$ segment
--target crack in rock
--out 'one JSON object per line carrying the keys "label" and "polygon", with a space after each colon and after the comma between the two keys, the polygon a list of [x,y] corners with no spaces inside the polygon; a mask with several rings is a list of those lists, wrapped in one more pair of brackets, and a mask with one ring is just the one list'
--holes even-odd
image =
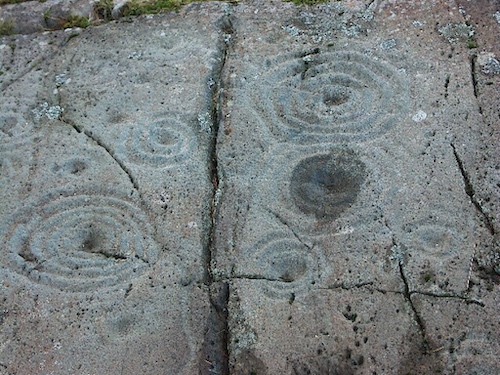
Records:
{"label": "crack in rock", "polygon": [[[413,291],[410,291],[409,283],[406,275],[404,271],[403,258],[399,255],[394,259],[397,261],[398,271],[399,276],[403,283],[403,292],[398,292],[403,295],[405,299],[408,303],[413,313],[413,318],[417,324],[419,329],[419,332],[422,338],[422,344],[423,352],[427,352],[429,349],[429,345],[426,336],[426,330],[424,322],[412,300],[411,296]],[[385,221],[385,225],[390,232],[392,236],[392,248],[395,249],[400,248],[397,242],[391,227],[390,226],[386,219]]]}
{"label": "crack in rock", "polygon": [[398,264],[399,273],[404,285],[403,295],[408,302],[412,310],[414,319],[419,327],[419,331],[422,337],[423,348],[425,352],[429,350],[429,345],[426,336],[426,328],[423,320],[415,306],[411,298],[412,294],[409,289],[409,284],[407,278],[405,274],[403,265],[401,261],[399,261]]}
{"label": "crack in rock", "polygon": [[212,198],[209,209],[209,216],[207,232],[207,238],[204,251],[204,264],[206,265],[204,278],[209,290],[209,297],[211,310],[207,325],[199,366],[199,373],[203,375],[214,374],[229,375],[229,345],[228,306],[230,291],[229,282],[215,281],[213,271],[216,267],[215,260],[215,230],[218,207],[222,193],[222,173],[218,164],[218,152],[217,147],[218,135],[221,119],[221,108],[224,86],[223,75],[229,52],[230,45],[235,33],[231,20],[230,11],[220,21],[219,27],[222,33],[223,41],[219,51],[219,64],[215,68],[211,88],[211,119],[212,124],[211,139],[208,151],[208,166],[209,178],[212,184]]}
{"label": "crack in rock", "polygon": [[478,55],[474,54],[470,57],[470,62],[471,80],[473,87],[473,91],[475,99],[476,98],[478,106],[479,112],[482,116],[483,114],[483,110],[481,105],[478,99],[479,98],[479,94],[477,78],[476,71],[476,64],[477,56]]}
{"label": "crack in rock", "polygon": [[474,206],[478,212],[488,230],[493,237],[495,234],[495,230],[491,220],[488,216],[483,209],[481,205],[475,196],[475,191],[472,184],[470,177],[466,170],[463,162],[460,157],[454,144],[450,143],[451,147],[452,147],[454,156],[463,179],[464,183],[464,188],[465,192],[469,197],[470,201]]}
{"label": "crack in rock", "polygon": [[483,307],[485,307],[485,303],[479,300],[474,298],[470,298],[462,295],[450,293],[446,293],[440,294],[430,292],[422,291],[412,291],[411,290],[410,295],[416,294],[423,295],[430,297],[439,298],[448,298],[461,300],[468,304],[474,304]]}
{"label": "crack in rock", "polygon": [[142,198],[138,183],[134,177],[132,173],[124,164],[103,141],[96,137],[89,131],[78,125],[72,121],[61,116],[61,121],[70,126],[74,129],[79,133],[83,134],[104,150],[118,165],[120,168],[127,176],[134,189],[137,193],[140,199],[142,200]]}
{"label": "crack in rock", "polygon": [[222,375],[229,375],[229,363],[227,343],[229,342],[228,313],[228,308],[230,289],[228,282],[214,283],[209,287],[209,294],[211,309],[208,319],[206,330],[204,334],[204,342],[202,346],[199,367],[199,375],[217,374]]}
{"label": "crack in rock", "polygon": [[291,232],[295,238],[309,250],[313,250],[314,246],[314,244],[310,245],[304,242],[299,236],[289,225],[287,221],[278,214],[277,213],[270,210],[267,211],[271,214]]}
{"label": "crack in rock", "polygon": [[218,164],[218,152],[217,147],[219,127],[221,120],[221,103],[223,99],[223,74],[228,56],[230,44],[234,31],[230,16],[228,13],[221,21],[220,28],[224,35],[224,40],[220,52],[220,62],[214,73],[212,89],[211,114],[212,128],[212,138],[210,143],[208,152],[209,166],[209,178],[213,186],[212,191],[212,199],[210,207],[210,216],[208,232],[208,240],[206,245],[205,256],[206,272],[205,279],[207,284],[213,283],[213,274],[214,262],[213,255],[215,252],[214,244],[215,226],[218,205],[220,201],[222,193],[222,181],[220,167]]}

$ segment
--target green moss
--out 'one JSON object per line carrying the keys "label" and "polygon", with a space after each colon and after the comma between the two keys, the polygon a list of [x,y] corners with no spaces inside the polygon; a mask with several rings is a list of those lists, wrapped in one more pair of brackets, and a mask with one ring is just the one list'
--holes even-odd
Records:
{"label": "green moss", "polygon": [[478,47],[477,43],[474,39],[473,37],[469,37],[467,41],[468,47],[469,48],[471,49],[476,48]]}
{"label": "green moss", "polygon": [[12,21],[1,21],[0,24],[0,36],[3,36],[10,35],[14,34],[14,25]]}
{"label": "green moss", "polygon": [[59,16],[54,16],[51,11],[51,9],[47,9],[43,14],[45,22],[49,29],[53,30],[57,29],[76,28],[86,28],[90,26],[90,21],[88,17],[84,17],[79,15]]}
{"label": "green moss", "polygon": [[63,28],[75,28],[73,27],[85,28],[89,26],[90,24],[89,18],[77,15],[70,15],[63,25]]}
{"label": "green moss", "polygon": [[127,8],[124,13],[124,16],[135,16],[145,14],[155,14],[165,12],[172,11],[180,9],[184,5],[193,2],[193,0],[133,0],[127,4]]}
{"label": "green moss", "polygon": [[317,5],[317,4],[329,2],[331,0],[283,0],[286,2],[292,2],[296,5]]}
{"label": "green moss", "polygon": [[428,271],[421,276],[423,281],[426,282],[426,283],[431,281],[434,280],[435,276],[434,272]]}
{"label": "green moss", "polygon": [[98,2],[94,3],[93,9],[96,14],[100,19],[105,20],[112,20],[112,12],[114,5],[113,0],[99,0]]}
{"label": "green moss", "polygon": [[46,22],[51,19],[51,9],[49,8],[45,10],[43,14],[44,21]]}
{"label": "green moss", "polygon": [[0,0],[0,5],[11,4],[19,3],[28,1],[30,0]]}

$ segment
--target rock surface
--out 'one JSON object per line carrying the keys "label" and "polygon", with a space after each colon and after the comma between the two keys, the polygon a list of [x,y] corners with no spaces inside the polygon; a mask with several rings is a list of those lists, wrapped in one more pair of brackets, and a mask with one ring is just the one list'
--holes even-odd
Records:
{"label": "rock surface", "polygon": [[[500,374],[499,350],[500,210],[500,74],[495,70],[499,57],[500,9],[495,1],[480,1],[477,7],[466,1],[343,1],[306,7],[275,1],[247,1],[236,3],[194,3],[175,13],[128,18],[89,28],[43,32],[18,18],[15,31],[35,34],[4,36],[0,41],[0,237],[1,324],[0,374]],[[37,8],[38,2],[1,6],[0,19]]]}

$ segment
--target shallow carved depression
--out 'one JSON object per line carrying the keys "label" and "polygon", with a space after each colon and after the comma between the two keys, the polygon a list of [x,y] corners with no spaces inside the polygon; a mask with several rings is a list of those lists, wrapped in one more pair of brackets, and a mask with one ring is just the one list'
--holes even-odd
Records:
{"label": "shallow carved depression", "polygon": [[298,253],[287,247],[283,246],[283,248],[274,249],[276,253],[269,254],[267,259],[269,267],[272,272],[272,278],[286,282],[292,282],[301,278],[305,273],[306,275],[308,265],[306,260],[302,254]]}
{"label": "shallow carved depression", "polygon": [[333,220],[337,218],[354,203],[366,176],[364,164],[359,160],[353,152],[344,150],[333,153],[313,156],[300,161],[293,171],[290,186],[290,194],[296,206],[305,214],[314,215],[319,219]]}
{"label": "shallow carved depression", "polygon": [[13,148],[14,149],[24,144],[29,143],[33,128],[32,124],[25,120],[25,119],[22,115],[15,113],[0,113],[0,148],[3,149]]}
{"label": "shallow carved depression", "polygon": [[466,231],[457,231],[458,223],[448,219],[448,217],[454,217],[446,211],[441,212],[437,211],[424,217],[403,225],[405,232],[403,240],[408,249],[417,254],[425,254],[426,257],[436,257],[442,259],[462,254],[468,252],[465,245],[467,242],[467,235]]}

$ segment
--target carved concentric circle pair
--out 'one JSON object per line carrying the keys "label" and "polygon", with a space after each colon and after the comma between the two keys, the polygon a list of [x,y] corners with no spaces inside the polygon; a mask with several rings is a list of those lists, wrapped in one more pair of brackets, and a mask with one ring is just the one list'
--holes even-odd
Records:
{"label": "carved concentric circle pair", "polygon": [[114,197],[112,193],[97,193],[82,191],[58,191],[50,194],[35,204],[16,213],[12,217],[2,228],[2,236],[3,250],[0,255],[2,264],[33,281],[68,292],[82,292],[118,286],[141,275],[156,262],[158,255],[158,248],[152,236],[153,231],[147,217],[136,204],[120,197]]}
{"label": "carved concentric circle pair", "polygon": [[136,124],[127,127],[123,133],[122,138],[117,146],[117,155],[130,164],[155,168],[169,168],[180,164],[190,158],[196,146],[196,139],[192,129],[187,124],[173,116],[157,116],[145,124]]}
{"label": "carved concentric circle pair", "polygon": [[307,53],[298,53],[281,56],[273,60],[268,61],[269,69],[256,80],[251,90],[256,114],[279,141],[304,144],[319,143],[333,143],[368,140],[381,136],[398,123],[408,113],[410,101],[407,86],[398,70],[393,66],[370,54],[356,51],[342,50],[322,52],[318,49]]}
{"label": "carved concentric circle pair", "polygon": [[467,248],[466,244],[468,240],[466,231],[457,232],[457,216],[451,215],[449,211],[443,207],[435,207],[428,212],[404,224],[403,225],[402,243],[408,248],[426,256],[440,261],[454,257],[472,254],[472,250]]}
{"label": "carved concentric circle pair", "polygon": [[[276,150],[276,159],[271,161],[263,176],[262,182],[257,188],[260,192],[256,203],[275,224],[257,243],[244,250],[245,255],[251,264],[260,264],[259,272],[266,280],[273,281],[265,287],[269,294],[274,296],[304,291],[320,282],[327,276],[330,268],[325,259],[324,249],[315,246],[317,238],[326,235],[332,235],[337,230],[332,223],[342,216],[356,201],[366,178],[366,167],[357,155],[351,151],[326,145],[309,147],[301,146],[291,149],[285,145],[280,145]],[[304,153],[311,155],[303,158]]]}

